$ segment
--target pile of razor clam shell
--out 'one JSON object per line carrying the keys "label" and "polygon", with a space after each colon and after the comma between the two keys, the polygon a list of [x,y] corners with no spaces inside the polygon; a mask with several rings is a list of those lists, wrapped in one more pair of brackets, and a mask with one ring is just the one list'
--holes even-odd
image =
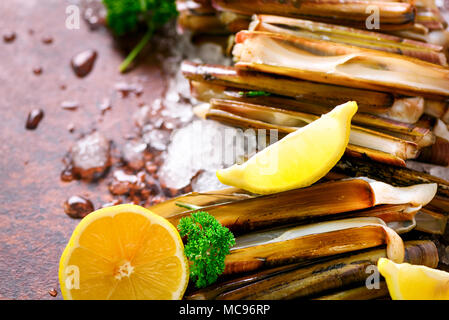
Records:
{"label": "pile of razor clam shell", "polygon": [[[193,110],[197,116],[232,128],[277,130],[280,138],[310,123],[343,102],[356,101],[360,109],[353,119],[349,144],[343,158],[323,179],[309,187],[268,195],[258,195],[234,188],[189,193],[153,206],[149,209],[163,216],[176,225],[180,219],[197,210],[207,211],[234,233],[237,242],[226,259],[224,273],[215,284],[200,289],[189,287],[185,299],[376,299],[390,297],[383,278],[369,286],[370,275],[380,257],[386,257],[396,262],[405,262],[443,269],[448,268],[446,224],[449,213],[449,167],[449,109],[447,103],[449,95],[449,70],[447,66],[447,24],[434,1],[420,0],[415,2],[363,1],[303,1],[251,0],[247,1],[221,0],[178,0],[178,25],[194,35],[195,41],[212,41],[223,46],[223,51],[233,59],[233,65],[207,64],[196,61],[184,61],[181,66],[182,75],[190,82],[191,99],[200,103]],[[375,4],[379,9],[379,29],[368,31],[369,6]]]}

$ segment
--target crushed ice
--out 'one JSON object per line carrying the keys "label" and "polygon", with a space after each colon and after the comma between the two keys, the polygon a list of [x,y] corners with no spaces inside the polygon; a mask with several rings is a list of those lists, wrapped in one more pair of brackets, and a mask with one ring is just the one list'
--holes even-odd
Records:
{"label": "crushed ice", "polygon": [[[223,159],[223,150],[234,148],[232,138],[227,142],[222,138],[226,130],[228,135],[235,134],[236,130],[215,122],[196,119],[192,109],[197,102],[191,97],[189,82],[183,75],[180,69],[181,62],[186,59],[199,62],[215,64],[230,65],[231,60],[223,54],[221,46],[211,43],[195,45],[191,42],[191,35],[187,32],[182,34],[167,30],[171,35],[158,39],[163,53],[159,58],[164,72],[168,77],[168,82],[165,94],[161,100],[157,100],[150,106],[144,106],[135,115],[135,121],[142,129],[144,142],[154,149],[166,152],[164,156],[164,163],[158,172],[159,179],[167,188],[181,189],[191,184],[194,191],[204,191],[224,188],[215,175],[216,170],[224,167],[226,163]],[[153,123],[158,119],[163,119],[164,123]],[[161,117],[155,117],[159,109]],[[171,135],[161,127],[172,131]]]}

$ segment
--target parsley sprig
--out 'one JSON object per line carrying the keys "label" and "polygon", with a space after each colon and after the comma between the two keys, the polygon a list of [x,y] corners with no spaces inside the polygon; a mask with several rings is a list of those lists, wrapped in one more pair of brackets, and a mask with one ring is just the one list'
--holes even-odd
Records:
{"label": "parsley sprig", "polygon": [[187,237],[187,242],[185,246],[185,254],[191,263],[190,270],[190,278],[195,281],[198,288],[202,288],[215,282],[220,274],[224,271],[225,265],[224,261],[226,256],[229,252],[231,247],[235,244],[235,238],[228,228],[223,226],[212,216],[206,212],[202,211],[192,213],[190,217],[185,217],[180,220],[178,224],[178,229],[182,237]]}
{"label": "parsley sprig", "polygon": [[121,36],[136,31],[141,24],[146,25],[147,31],[142,39],[123,62],[119,68],[121,72],[124,72],[135,58],[150,40],[155,30],[161,27],[177,15],[176,5],[174,0],[102,0],[107,10],[107,23],[109,27],[116,35]]}

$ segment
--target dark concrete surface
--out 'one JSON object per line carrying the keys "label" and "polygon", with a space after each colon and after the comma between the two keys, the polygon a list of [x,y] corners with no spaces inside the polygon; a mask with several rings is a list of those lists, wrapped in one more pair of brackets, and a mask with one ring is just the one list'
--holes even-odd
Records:
{"label": "dark concrete surface", "polygon": [[[64,167],[62,159],[70,147],[81,134],[97,129],[119,146],[124,144],[126,136],[134,130],[132,115],[139,104],[151,102],[162,95],[164,88],[163,76],[153,55],[147,54],[139,66],[125,75],[118,74],[117,68],[125,54],[104,28],[92,31],[83,20],[78,31],[66,29],[66,6],[77,2],[62,0],[1,0],[0,5],[0,173],[0,299],[55,299],[48,292],[54,288],[58,291],[57,299],[61,299],[57,275],[59,258],[73,230],[79,221],[70,218],[63,212],[63,203],[70,195],[86,195],[97,208],[112,199],[105,183],[93,184],[77,181],[65,183],[60,180],[60,173]],[[72,55],[87,49],[95,49],[99,54],[92,72],[85,78],[77,78],[70,66]],[[120,98],[114,87],[117,82],[134,80],[143,76],[143,94],[138,97],[131,95],[126,98]],[[34,108],[41,108],[46,114],[36,130],[32,131],[24,129],[27,115]],[[105,97],[111,100],[112,109],[102,117],[98,105]],[[61,108],[61,102],[70,100],[79,102],[80,107],[75,111],[68,111]],[[8,44],[3,41],[3,36],[9,30],[16,33],[16,39]],[[47,45],[41,40],[46,37],[53,37],[53,43]],[[32,70],[37,67],[42,67],[42,74],[36,75]],[[71,134],[67,128],[70,123],[74,123],[75,131]]]}

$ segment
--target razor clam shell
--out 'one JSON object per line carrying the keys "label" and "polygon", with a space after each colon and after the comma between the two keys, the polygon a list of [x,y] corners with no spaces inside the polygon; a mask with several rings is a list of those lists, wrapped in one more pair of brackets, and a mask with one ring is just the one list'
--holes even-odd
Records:
{"label": "razor clam shell", "polygon": [[369,300],[380,299],[389,297],[389,293],[388,288],[384,280],[378,283],[378,288],[367,288],[366,284],[360,287],[348,289],[335,292],[314,298],[314,300],[353,300],[351,301],[358,300]]}
{"label": "razor clam shell", "polygon": [[402,240],[398,234],[387,226],[381,219],[373,217],[359,217],[355,218],[330,221],[301,226],[261,231],[252,233],[236,238],[236,243],[226,257],[224,274],[232,274],[253,271],[258,269],[296,262],[304,260],[324,257],[378,246],[383,244],[387,244],[387,256],[395,262],[401,263],[404,258],[404,248]]}
{"label": "razor clam shell", "polygon": [[[395,132],[417,138],[424,137],[432,133],[430,128],[424,128],[420,127],[415,124],[422,114],[422,106],[420,106],[420,102],[414,103],[410,100],[414,98],[401,98],[396,100],[391,109],[382,110],[370,108],[369,110],[365,109],[355,114],[352,120],[353,123],[375,129],[384,130],[387,132]],[[213,99],[234,100],[246,103],[262,105],[270,107],[300,112],[309,113],[316,115],[321,115],[331,111],[331,107],[317,103],[308,102],[302,99],[296,99],[272,94],[268,96],[258,97],[246,97],[247,90],[217,85],[206,82],[190,81],[191,91],[192,96],[200,101],[209,102]],[[394,110],[399,103],[408,104],[409,108],[396,108],[399,110]],[[388,114],[393,114],[392,118],[388,118]],[[407,103],[403,100],[407,100]]]}
{"label": "razor clam shell", "polygon": [[421,59],[422,60],[447,66],[447,60],[442,47],[386,34],[347,27],[316,22],[308,20],[296,19],[285,17],[265,15],[255,15],[249,29],[251,31],[260,31],[289,34],[310,37],[317,39],[327,40],[344,44],[405,55]]}
{"label": "razor clam shell", "polygon": [[195,33],[199,33],[218,34],[216,35],[224,34],[228,34],[229,32],[217,16],[215,12],[207,14],[192,14],[189,10],[179,11],[178,19],[178,23],[181,28],[187,29]]}
{"label": "razor clam shell", "polygon": [[[232,232],[240,234],[254,230],[293,223],[300,223],[323,217],[330,218],[335,215],[352,212],[374,207],[374,203],[379,206],[384,200],[391,204],[413,204],[420,206],[429,201],[425,196],[415,197],[416,192],[401,192],[401,188],[379,188],[379,183],[360,179],[348,179],[350,180],[328,182],[316,184],[310,187],[283,192],[271,195],[245,199],[229,203],[210,205],[201,209],[212,215],[223,225],[229,228]],[[193,210],[165,216],[175,227],[180,219],[189,215],[197,210]],[[425,190],[430,187],[426,185],[419,186],[411,187],[415,190]],[[397,196],[397,199],[380,194],[385,191]],[[377,186],[374,191],[371,185]],[[424,192],[428,196],[429,192]]]}
{"label": "razor clam shell", "polygon": [[445,139],[440,137],[436,137],[436,140],[434,144],[430,146],[421,149],[421,152],[418,158],[418,161],[424,162],[445,167],[449,166],[449,141]]}
{"label": "razor clam shell", "polygon": [[[278,130],[281,135],[285,135],[292,132],[297,129],[290,127],[269,124],[262,121],[252,120],[220,110],[213,110],[213,109],[206,112],[205,119],[215,120],[231,126],[256,129]],[[389,153],[360,146],[349,144],[345,150],[345,154],[351,157],[364,159],[368,158],[374,161],[397,166],[405,166],[405,162],[403,158]]]}
{"label": "razor clam shell", "polygon": [[[242,200],[232,203],[207,206],[202,209],[212,215],[223,225],[227,227],[233,232],[239,234],[250,231],[284,224],[297,223],[314,218],[332,215],[369,208],[373,206],[374,197],[369,182],[358,179],[352,180],[327,182],[313,185],[309,187],[287,191],[271,195],[261,196],[255,198]],[[176,226],[181,218],[188,216],[195,211],[189,211],[165,217]]]}
{"label": "razor clam shell", "polygon": [[213,0],[214,5],[218,10],[225,11],[230,11],[243,14],[270,14],[293,17],[325,22],[366,28],[366,22],[370,15],[369,6],[376,5],[379,10],[379,17],[380,23],[379,27],[383,30],[401,30],[406,28],[413,24],[415,17],[414,6],[408,3],[382,2],[369,1],[369,2],[360,1],[344,0],[338,2],[322,0],[320,1],[308,0],[299,2],[295,0],[280,1],[276,0],[248,0],[244,1],[236,0]]}
{"label": "razor clam shell", "polygon": [[176,214],[181,213],[186,211],[186,209],[177,205],[178,202],[182,202],[203,207],[220,204],[223,204],[251,198],[256,196],[244,190],[235,188],[226,188],[228,189],[206,192],[192,192],[160,203],[147,208],[151,211],[163,217],[167,217]]}
{"label": "razor clam shell", "polygon": [[[349,255],[348,257],[338,259],[283,273],[277,276],[267,278],[249,285],[218,295],[216,299],[292,299],[310,296],[332,289],[341,288],[351,284],[365,282],[368,275],[366,271],[369,266],[376,266],[378,258],[387,256],[385,250],[370,250],[365,253]],[[430,241],[414,241],[405,244],[405,261],[412,264],[420,264],[435,268],[438,263],[438,253],[435,244]]]}
{"label": "razor clam shell", "polygon": [[[270,269],[228,280],[222,280],[217,283],[186,295],[186,299],[268,299],[268,295],[273,299],[288,299],[306,297],[319,297],[330,290],[343,290],[348,286],[365,283],[367,276],[366,267],[371,266],[375,267],[379,258],[386,257],[386,249],[372,249],[361,253],[351,253],[346,255],[318,261],[312,260],[304,264],[296,264]],[[435,268],[438,263],[438,254],[435,244],[430,241],[410,241],[405,243],[405,261],[414,264],[420,264]],[[343,269],[353,265],[354,269]],[[346,273],[342,272],[344,270],[351,271]],[[354,272],[357,270],[365,272]]]}
{"label": "razor clam shell", "polygon": [[437,213],[425,208],[424,208],[419,211],[415,217],[416,221],[416,230],[432,234],[440,235],[444,235],[447,225],[448,217],[443,214]]}
{"label": "razor clam shell", "polygon": [[301,100],[317,102],[327,106],[337,105],[351,101],[357,101],[361,111],[366,110],[376,110],[379,112],[387,112],[394,102],[394,96],[389,93],[340,86],[307,81],[297,79],[288,77],[251,71],[239,70],[234,67],[227,67],[219,65],[201,64],[188,61],[184,61],[181,66],[182,71],[184,76],[190,80],[197,81],[205,81],[212,84],[237,87],[242,89],[267,91],[274,94],[296,98],[300,98]]}
{"label": "razor clam shell", "polygon": [[[210,102],[212,110],[206,113],[206,118],[210,118],[214,110],[220,110],[240,117],[243,126],[247,123],[247,127],[256,128],[259,121],[274,125],[279,126],[280,132],[289,133],[318,119],[318,116],[311,114],[294,111],[286,110],[248,103],[229,100],[213,99]],[[391,135],[354,125],[351,125],[351,132],[348,144],[388,153],[403,159],[413,159],[417,157],[419,151],[416,143],[396,137]],[[237,116],[233,119],[237,120]]]}
{"label": "razor clam shell", "polygon": [[240,31],[236,37],[236,45],[233,53],[238,62],[235,66],[239,68],[290,76],[297,78],[326,83],[353,86],[364,89],[384,91],[411,96],[421,96],[441,100],[449,97],[449,69],[441,66],[405,56],[374,50],[360,48],[319,40],[307,39],[288,35],[257,32]]}
{"label": "razor clam shell", "polygon": [[333,171],[340,172],[353,177],[358,176],[362,176],[383,181],[394,186],[409,186],[414,184],[431,183],[435,183],[438,185],[437,194],[445,198],[449,198],[449,181],[421,172],[407,168],[401,167],[387,166],[373,162],[364,161],[366,160],[345,157],[334,167]]}

